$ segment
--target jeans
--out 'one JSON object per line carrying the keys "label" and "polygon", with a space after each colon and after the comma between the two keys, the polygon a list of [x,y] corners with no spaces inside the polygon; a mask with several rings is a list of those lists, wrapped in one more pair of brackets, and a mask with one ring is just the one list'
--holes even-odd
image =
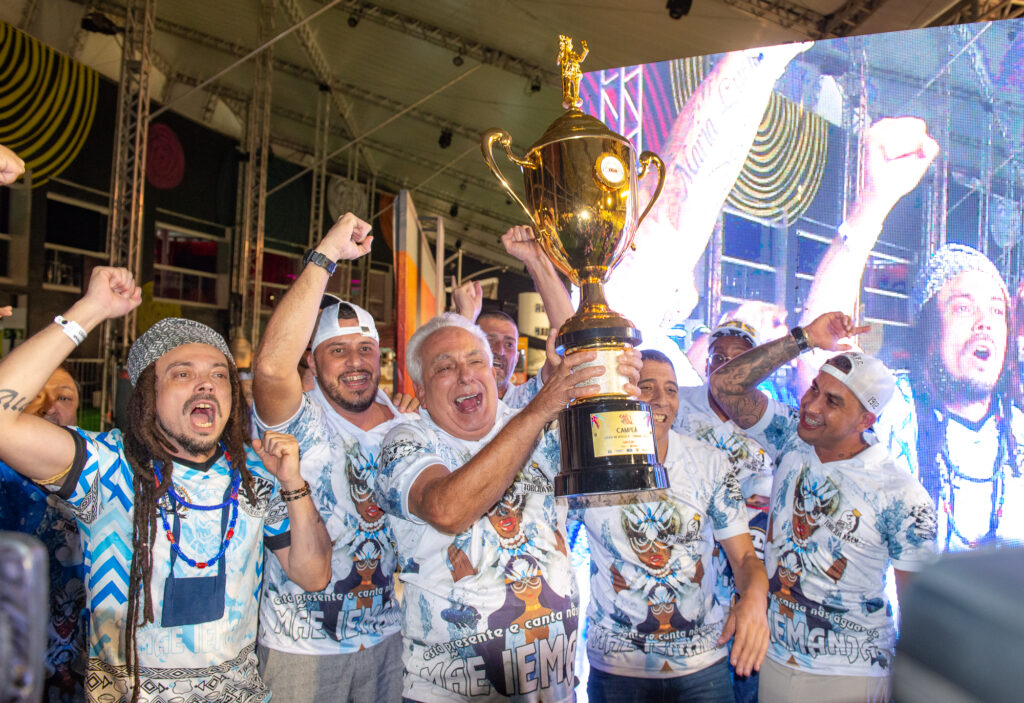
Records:
{"label": "jeans", "polygon": [[734,698],[727,657],[718,662],[700,671],[672,678],[638,678],[614,675],[591,668],[587,691],[589,700],[593,703],[624,703],[656,701],[692,701],[702,703],[733,703]]}

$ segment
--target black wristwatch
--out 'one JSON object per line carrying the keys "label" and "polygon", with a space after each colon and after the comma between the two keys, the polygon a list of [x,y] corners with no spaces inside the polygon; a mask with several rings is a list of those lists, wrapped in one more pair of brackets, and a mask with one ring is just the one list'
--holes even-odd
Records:
{"label": "black wristwatch", "polygon": [[796,326],[789,331],[791,335],[797,344],[799,353],[803,353],[809,351],[811,347],[808,341],[805,333],[802,327]]}
{"label": "black wristwatch", "polygon": [[309,249],[305,254],[302,261],[304,267],[311,263],[321,267],[327,271],[329,275],[333,275],[337,267],[337,263],[329,259],[328,257],[314,249]]}

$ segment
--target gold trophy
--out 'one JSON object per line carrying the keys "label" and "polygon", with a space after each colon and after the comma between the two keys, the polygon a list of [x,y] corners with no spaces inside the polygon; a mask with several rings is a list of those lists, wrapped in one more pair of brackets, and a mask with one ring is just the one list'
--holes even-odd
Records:
{"label": "gold trophy", "polygon": [[[656,154],[645,150],[640,156],[638,174],[636,152],[630,141],[579,109],[580,63],[588,53],[586,42],[581,42],[582,53],[574,53],[571,38],[560,35],[558,62],[562,67],[563,106],[567,109],[521,159],[512,153],[510,133],[502,129],[489,129],[482,137],[483,158],[509,195],[519,203],[530,218],[541,247],[557,268],[582,290],[579,310],[561,327],[556,342],[561,353],[592,349],[606,372],[596,382],[602,387],[598,395],[573,401],[560,415],[561,471],[555,479],[555,495],[571,496],[658,489],[668,486],[664,469],[657,461],[652,415],[648,404],[628,396],[624,389],[627,379],[616,372],[618,357],[625,348],[641,343],[641,335],[631,322],[608,307],[602,286],[633,241],[637,228],[661,192],[665,178],[665,165]],[[526,203],[509,185],[491,153],[496,142],[502,146],[508,158],[523,169]],[[638,214],[638,182],[654,164],[660,177],[646,208]]]}

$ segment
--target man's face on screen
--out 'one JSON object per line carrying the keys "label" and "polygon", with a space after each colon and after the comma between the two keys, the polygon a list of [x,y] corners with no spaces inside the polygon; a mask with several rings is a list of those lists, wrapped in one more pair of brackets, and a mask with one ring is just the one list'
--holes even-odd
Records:
{"label": "man's face on screen", "polygon": [[989,275],[980,271],[965,271],[947,282],[936,296],[942,324],[939,352],[946,378],[967,393],[991,393],[1003,368],[1007,342],[1007,302],[1001,286]]}

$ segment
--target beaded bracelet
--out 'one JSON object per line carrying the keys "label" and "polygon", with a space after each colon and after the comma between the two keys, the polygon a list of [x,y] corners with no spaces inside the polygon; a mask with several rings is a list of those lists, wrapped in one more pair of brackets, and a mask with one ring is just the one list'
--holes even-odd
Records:
{"label": "beaded bracelet", "polygon": [[308,482],[304,482],[304,486],[302,488],[289,491],[282,489],[279,491],[283,501],[288,502],[294,501],[310,495],[312,493],[311,488]]}

